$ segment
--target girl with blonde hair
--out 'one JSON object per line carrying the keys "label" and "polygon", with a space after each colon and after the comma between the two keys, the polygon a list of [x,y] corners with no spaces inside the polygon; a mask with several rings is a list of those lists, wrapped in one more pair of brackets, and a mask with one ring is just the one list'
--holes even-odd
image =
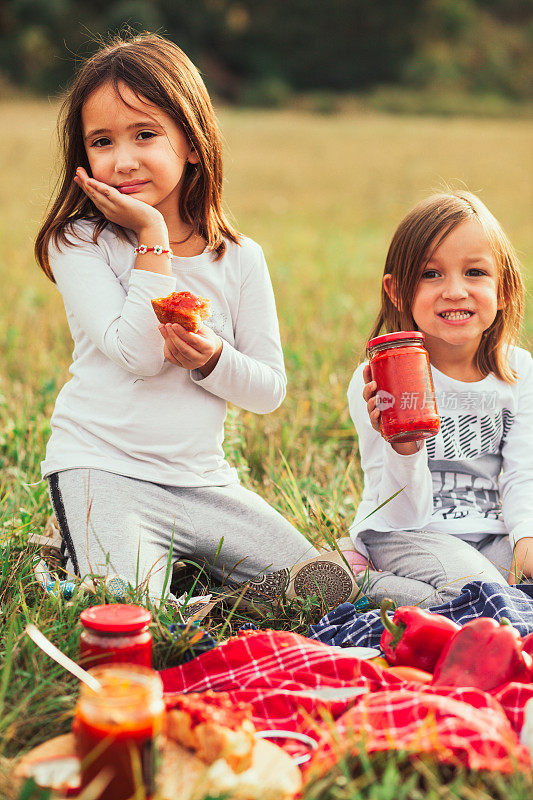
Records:
{"label": "girl with blonde hair", "polygon": [[354,543],[368,553],[374,568],[363,576],[366,592],[377,601],[388,595],[400,604],[436,605],[456,597],[468,581],[479,580],[513,584],[533,577],[533,364],[530,352],[517,346],[524,309],[524,288],[516,254],[497,220],[476,196],[464,190],[433,194],[411,210],[397,228],[388,251],[382,283],[380,312],[369,338],[398,331],[419,331],[424,334],[441,423],[437,436],[424,440],[391,444],[381,437],[378,389],[366,361],[356,369],[348,391],[350,412],[357,431],[364,481],[362,500],[350,530]]}

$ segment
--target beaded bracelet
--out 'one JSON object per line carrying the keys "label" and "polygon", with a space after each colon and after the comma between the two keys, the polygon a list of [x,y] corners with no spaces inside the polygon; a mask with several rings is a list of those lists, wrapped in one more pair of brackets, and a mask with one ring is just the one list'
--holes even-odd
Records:
{"label": "beaded bracelet", "polygon": [[145,245],[140,245],[134,249],[134,254],[144,254],[152,252],[156,255],[168,255],[170,258],[174,255],[171,249],[165,249],[161,246],[157,245],[153,247],[149,247]]}

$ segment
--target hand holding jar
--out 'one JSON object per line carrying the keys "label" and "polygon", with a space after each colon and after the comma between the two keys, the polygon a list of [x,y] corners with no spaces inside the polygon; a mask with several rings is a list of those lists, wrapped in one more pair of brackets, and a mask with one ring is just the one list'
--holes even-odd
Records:
{"label": "hand holding jar", "polygon": [[398,453],[405,455],[417,452],[423,439],[436,435],[440,426],[440,420],[437,412],[428,354],[423,345],[424,336],[420,331],[394,333],[376,337],[368,342],[369,363],[363,370],[364,382],[363,397],[366,402],[371,424]]}
{"label": "hand holding jar", "polygon": [[[365,365],[363,372],[363,377],[365,384],[363,391],[363,397],[366,403],[371,425],[378,433],[382,434],[381,425],[380,397],[378,394],[378,389],[377,382],[372,379],[370,365]],[[390,442],[391,446],[400,454],[407,455],[417,452],[420,448],[422,443],[420,442],[408,442],[398,443]]]}

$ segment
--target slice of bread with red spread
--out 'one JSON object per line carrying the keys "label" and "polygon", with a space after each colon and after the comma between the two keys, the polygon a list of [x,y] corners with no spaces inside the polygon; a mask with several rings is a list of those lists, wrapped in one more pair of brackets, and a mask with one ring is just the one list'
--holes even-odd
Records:
{"label": "slice of bread with red spread", "polygon": [[210,304],[210,300],[195,295],[190,292],[184,291],[179,293],[174,292],[166,297],[156,298],[151,301],[153,307],[158,320],[161,324],[172,323],[178,323],[183,326],[186,330],[196,333],[202,323],[211,314]]}
{"label": "slice of bread with red spread", "polygon": [[167,711],[165,725],[165,734],[171,739],[192,751],[206,763],[210,764],[221,758],[225,760],[234,772],[238,773],[250,768],[255,740],[255,728],[251,720],[252,707],[246,703],[232,703],[227,692],[217,692],[209,691],[201,694],[190,693],[178,696]]}

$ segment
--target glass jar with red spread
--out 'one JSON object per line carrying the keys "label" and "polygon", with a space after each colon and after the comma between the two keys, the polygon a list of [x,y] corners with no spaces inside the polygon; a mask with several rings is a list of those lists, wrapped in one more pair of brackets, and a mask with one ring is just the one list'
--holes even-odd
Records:
{"label": "glass jar with red spread", "polygon": [[436,435],[440,426],[440,420],[437,409],[428,353],[424,346],[424,333],[416,331],[403,331],[382,335],[371,339],[367,346],[372,379],[376,382],[378,399],[377,406],[380,410],[380,427],[382,435],[388,442],[410,442],[432,437]]}
{"label": "glass jar with red spread", "polygon": [[83,628],[80,638],[80,664],[85,668],[111,663],[131,663],[152,668],[152,637],[148,627],[152,619],[151,613],[146,609],[135,605],[119,604],[93,606],[79,614]]}
{"label": "glass jar with red spread", "polygon": [[94,780],[101,781],[100,787],[95,787],[99,800],[128,800],[141,797],[147,800],[155,796],[157,769],[160,761],[161,735],[164,709],[162,681],[158,673],[153,670],[136,665],[109,664],[105,666],[92,668],[89,673],[100,682],[102,688],[97,691],[82,683],[73,724],[76,752],[80,760],[82,792]]}

